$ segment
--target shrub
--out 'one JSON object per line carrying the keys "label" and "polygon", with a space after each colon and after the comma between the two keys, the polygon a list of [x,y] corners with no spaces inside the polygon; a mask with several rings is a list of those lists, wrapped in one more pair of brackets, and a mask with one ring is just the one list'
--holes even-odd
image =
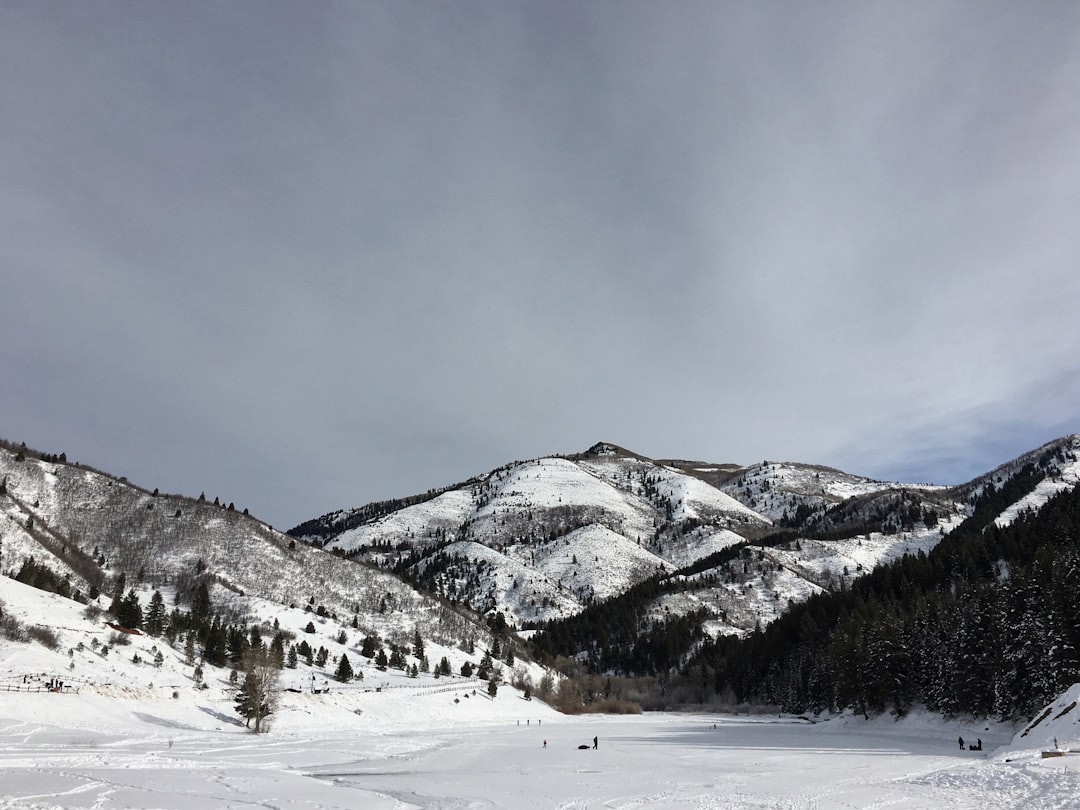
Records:
{"label": "shrub", "polygon": [[51,628],[39,625],[27,626],[26,633],[30,639],[39,643],[51,650],[55,650],[59,648],[59,640],[56,633]]}
{"label": "shrub", "polygon": [[14,616],[4,614],[0,616],[0,637],[15,641],[27,641],[26,629],[20,624]]}

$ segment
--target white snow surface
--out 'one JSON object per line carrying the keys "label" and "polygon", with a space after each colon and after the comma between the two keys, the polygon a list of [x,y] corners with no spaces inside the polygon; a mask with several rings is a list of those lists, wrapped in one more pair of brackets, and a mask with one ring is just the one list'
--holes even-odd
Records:
{"label": "white snow surface", "polygon": [[[996,518],[995,523],[998,527],[1008,526],[1024,511],[1038,511],[1050,498],[1059,493],[1074,488],[1080,481],[1080,459],[1074,459],[1060,466],[1057,475],[1051,478],[1045,478],[1038,483],[1033,491],[1009,507]],[[1073,452],[1080,450],[1080,437],[1073,437]]]}
{"label": "white snow surface", "polygon": [[[479,681],[377,671],[356,652],[357,633],[342,645],[333,640],[339,625],[319,623],[312,641],[330,648],[332,662],[343,651],[365,677],[345,685],[306,665],[283,671],[282,686],[301,690],[283,693],[268,734],[250,735],[236,715],[226,671],[206,666],[207,689],[196,688],[182,654],[163,640],[141,635],[120,646],[102,622],[88,620],[80,604],[3,577],[0,586],[4,614],[55,632],[58,649],[0,639],[0,808],[167,808],[179,810],[250,807],[411,809],[416,808],[695,808],[833,810],[852,808],[1071,808],[1080,794],[1080,737],[1076,707],[1080,684],[1052,705],[1024,737],[1015,728],[981,721],[947,721],[916,712],[899,722],[892,718],[732,716],[719,714],[567,717],[503,684],[493,700]],[[260,603],[286,627],[297,627],[309,613]],[[455,668],[470,655],[429,642],[426,653],[434,661],[447,654]],[[983,740],[984,752],[960,751],[957,737]],[[330,691],[317,695],[307,688],[313,674]],[[105,658],[95,651],[94,639],[113,645]],[[161,667],[151,664],[154,647],[164,655]],[[1051,748],[1064,755],[1044,760],[1040,753]],[[46,685],[60,681],[64,691],[49,691]]]}

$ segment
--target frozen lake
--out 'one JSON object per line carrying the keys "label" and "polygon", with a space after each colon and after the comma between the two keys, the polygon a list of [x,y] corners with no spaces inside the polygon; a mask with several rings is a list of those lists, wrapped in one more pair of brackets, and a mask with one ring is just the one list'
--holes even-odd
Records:
{"label": "frozen lake", "polygon": [[[897,723],[887,720],[836,719],[814,724],[795,719],[668,715],[562,717],[453,728],[423,728],[402,733],[331,728],[324,734],[299,727],[256,737],[234,727],[212,730],[188,726],[149,710],[137,718],[144,727],[111,732],[37,723],[29,718],[0,721],[0,808],[177,808],[199,810],[216,807],[317,808],[470,808],[746,808],[825,809],[876,808],[1080,808],[1080,783],[1070,760],[1039,760],[1035,752],[993,752],[1010,741],[1011,731],[964,727],[931,718]],[[984,738],[985,752],[959,751],[956,731]]]}

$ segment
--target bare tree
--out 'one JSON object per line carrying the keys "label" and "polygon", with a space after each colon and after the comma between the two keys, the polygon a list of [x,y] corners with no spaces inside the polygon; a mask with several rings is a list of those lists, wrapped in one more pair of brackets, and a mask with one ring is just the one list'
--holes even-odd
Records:
{"label": "bare tree", "polygon": [[276,710],[280,698],[278,686],[280,673],[266,648],[253,648],[245,655],[244,662],[245,678],[236,695],[235,699],[237,712],[244,717],[248,727],[254,722],[253,733],[261,733],[269,730],[268,716]]}

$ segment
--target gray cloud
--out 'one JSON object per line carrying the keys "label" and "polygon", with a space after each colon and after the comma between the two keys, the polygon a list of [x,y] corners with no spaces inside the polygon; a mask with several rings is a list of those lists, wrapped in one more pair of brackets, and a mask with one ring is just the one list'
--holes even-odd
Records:
{"label": "gray cloud", "polygon": [[284,527],[334,508],[421,491],[518,459],[612,440],[645,454],[748,462],[767,457],[813,461],[881,477],[958,482],[1056,435],[1080,429],[1080,352],[1077,214],[1080,208],[1079,12],[1066,6],[836,3],[813,7],[706,3],[382,4],[72,4],[8,3],[0,11],[0,264],[0,357],[8,384],[0,404],[0,433],[171,491],[218,495]]}

